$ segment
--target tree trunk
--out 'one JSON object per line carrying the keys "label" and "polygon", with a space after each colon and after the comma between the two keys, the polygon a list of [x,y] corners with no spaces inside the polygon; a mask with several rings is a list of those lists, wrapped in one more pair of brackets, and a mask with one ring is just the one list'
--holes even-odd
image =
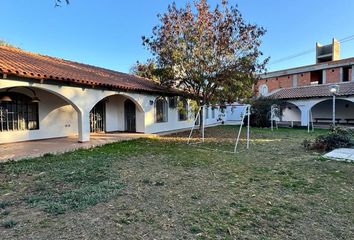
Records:
{"label": "tree trunk", "polygon": [[205,122],[205,109],[206,111],[205,107],[206,103],[205,99],[204,99],[199,102],[201,108],[200,109],[200,123],[199,128],[201,137],[203,140],[204,143],[204,138],[205,124],[206,120]]}
{"label": "tree trunk", "polygon": [[202,128],[204,123],[204,110],[203,112],[204,107],[202,104],[200,108],[199,119],[199,128],[200,132],[202,132]]}

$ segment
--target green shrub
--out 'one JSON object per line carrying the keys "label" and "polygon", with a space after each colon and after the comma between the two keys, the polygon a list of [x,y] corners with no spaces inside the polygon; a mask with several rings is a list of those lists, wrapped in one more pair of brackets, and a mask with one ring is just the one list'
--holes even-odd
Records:
{"label": "green shrub", "polygon": [[[252,107],[251,108],[251,112],[250,125],[253,127],[270,127],[271,123],[270,121],[271,113],[271,106],[274,105],[280,105],[280,101],[279,100],[264,98],[256,98],[258,99],[254,99],[251,103]],[[279,112],[275,114],[280,117],[281,113]]]}
{"label": "green shrub", "polygon": [[310,140],[305,139],[302,144],[306,148],[311,150],[330,151],[336,148],[349,147],[353,146],[353,140],[352,131],[348,129],[345,129],[337,127],[338,128],[332,128],[330,132],[328,134],[320,135],[316,138],[314,142]]}

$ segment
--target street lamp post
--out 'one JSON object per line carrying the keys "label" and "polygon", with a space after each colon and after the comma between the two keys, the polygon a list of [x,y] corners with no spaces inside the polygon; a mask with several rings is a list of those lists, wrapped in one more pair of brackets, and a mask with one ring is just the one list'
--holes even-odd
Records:
{"label": "street lamp post", "polygon": [[333,109],[332,116],[332,122],[334,128],[335,126],[335,122],[336,124],[335,117],[335,108],[336,94],[338,93],[339,89],[339,85],[335,84],[334,84],[330,86],[330,91],[333,97],[333,104],[332,111]]}

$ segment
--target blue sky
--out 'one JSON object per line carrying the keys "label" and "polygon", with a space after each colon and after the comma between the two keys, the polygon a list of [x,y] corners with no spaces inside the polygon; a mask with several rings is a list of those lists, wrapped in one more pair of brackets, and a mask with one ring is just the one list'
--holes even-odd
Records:
{"label": "blue sky", "polygon": [[[138,60],[142,61],[149,57],[149,53],[141,44],[141,35],[150,35],[152,27],[158,23],[157,14],[165,12],[168,4],[172,2],[168,0],[131,0],[127,1],[119,0],[71,0],[71,5],[55,8],[53,0],[1,0],[0,38],[26,50],[86,63],[108,68],[124,72],[128,72],[131,66]],[[354,34],[354,19],[353,15],[354,1],[350,0],[335,1],[331,0],[240,0],[236,1],[228,0],[233,4],[238,4],[241,11],[247,21],[258,24],[266,28],[268,32],[264,38],[262,49],[265,55],[271,57],[271,62],[315,47],[316,40],[327,45],[333,37],[341,39]],[[270,65],[267,70],[274,70],[310,64],[314,63],[314,52],[295,59]],[[342,44],[342,58],[354,56],[354,40]],[[177,5],[183,6],[188,0],[176,0]],[[210,5],[215,5],[219,0],[209,0]]]}

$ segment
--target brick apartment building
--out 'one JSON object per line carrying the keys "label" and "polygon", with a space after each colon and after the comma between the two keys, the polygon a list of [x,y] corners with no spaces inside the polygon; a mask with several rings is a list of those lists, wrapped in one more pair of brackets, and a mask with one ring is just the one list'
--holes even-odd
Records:
{"label": "brick apartment building", "polygon": [[282,116],[278,121],[288,124],[295,125],[308,126],[312,120],[316,124],[327,124],[332,122],[332,100],[333,96],[329,88],[334,84],[338,85],[339,89],[336,95],[337,99],[336,104],[336,122],[339,124],[354,124],[354,58],[340,59],[340,43],[334,38],[331,44],[322,46],[318,42],[316,45],[316,63],[311,65],[271,72],[264,74],[255,86],[255,92],[256,96],[263,96],[282,100],[286,103],[282,107]]}

